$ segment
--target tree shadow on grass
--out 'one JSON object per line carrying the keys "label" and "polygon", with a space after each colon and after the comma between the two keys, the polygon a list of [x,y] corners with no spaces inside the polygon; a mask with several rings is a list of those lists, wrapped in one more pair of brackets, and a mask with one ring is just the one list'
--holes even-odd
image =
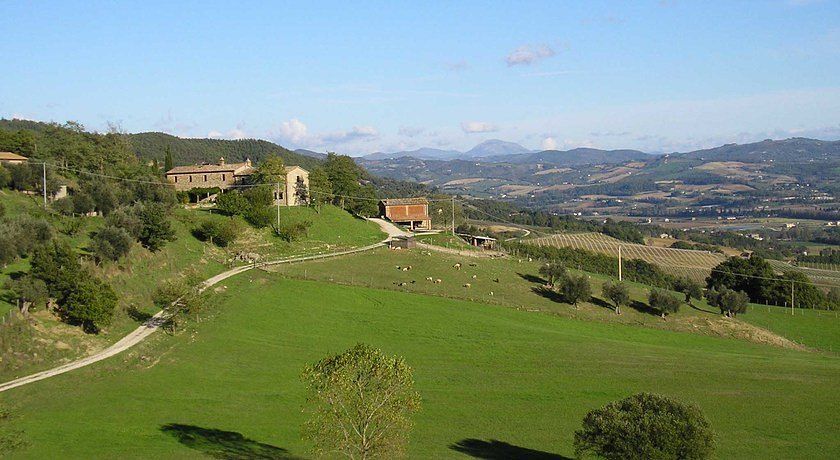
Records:
{"label": "tree shadow on grass", "polygon": [[138,323],[142,324],[147,322],[153,315],[142,311],[138,309],[135,305],[130,305],[126,310],[127,315],[133,320]]}
{"label": "tree shadow on grass", "polygon": [[560,455],[542,451],[530,449],[514,445],[501,441],[496,440],[464,439],[448,447],[453,450],[475,458],[490,460],[505,460],[509,459],[530,460],[571,460],[571,458]]}
{"label": "tree shadow on grass", "polygon": [[527,281],[533,283],[537,283],[541,285],[544,285],[548,282],[545,279],[535,275],[529,274],[517,273],[518,276]]}
{"label": "tree shadow on grass", "polygon": [[689,307],[697,311],[698,311],[715,315],[719,315],[720,314],[719,310],[710,310],[697,306],[690,302],[688,303],[687,303]]}
{"label": "tree shadow on grass", "polygon": [[634,300],[628,305],[632,308],[637,311],[655,316],[660,316],[661,314],[659,311],[653,308],[649,305],[638,300]]}
{"label": "tree shadow on grass", "polygon": [[558,303],[565,303],[564,297],[557,292],[544,286],[537,286],[530,288],[533,292],[543,297]]}
{"label": "tree shadow on grass", "polygon": [[615,308],[613,304],[611,304],[604,300],[596,297],[592,296],[590,300],[591,303],[595,305],[606,309],[614,313],[615,312]]}
{"label": "tree shadow on grass", "polygon": [[246,438],[241,433],[200,427],[192,425],[178,424],[167,424],[160,427],[161,432],[172,436],[185,446],[198,451],[206,455],[214,458],[238,460],[253,459],[294,459],[299,458],[292,455],[285,449]]}

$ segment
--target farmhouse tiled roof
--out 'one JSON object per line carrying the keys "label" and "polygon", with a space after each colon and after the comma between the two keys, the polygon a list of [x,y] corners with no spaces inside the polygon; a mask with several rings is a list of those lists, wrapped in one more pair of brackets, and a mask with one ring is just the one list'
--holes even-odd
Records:
{"label": "farmhouse tiled roof", "polygon": [[11,152],[0,152],[0,160],[13,161],[24,161],[28,160],[28,158]]}
{"label": "farmhouse tiled roof", "polygon": [[166,172],[167,175],[174,174],[204,173],[225,172],[233,172],[241,175],[245,175],[253,173],[254,169],[250,167],[247,163],[232,163],[230,164],[212,164],[196,165],[178,166],[173,168]]}

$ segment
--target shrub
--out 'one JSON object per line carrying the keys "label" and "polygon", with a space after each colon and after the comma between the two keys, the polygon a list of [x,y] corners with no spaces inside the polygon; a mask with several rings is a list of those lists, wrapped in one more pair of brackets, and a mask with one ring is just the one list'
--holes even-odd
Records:
{"label": "shrub", "polygon": [[97,333],[104,327],[109,325],[118,301],[116,295],[109,285],[91,275],[86,275],[77,280],[71,291],[67,295],[66,300],[61,309],[64,317],[68,322],[81,324],[86,332]]}
{"label": "shrub", "polygon": [[211,219],[203,220],[193,231],[194,236],[203,241],[209,241],[218,246],[222,247],[226,247],[236,240],[240,232],[240,226],[236,220],[232,218],[221,222]]}
{"label": "shrub", "polygon": [[293,223],[281,222],[279,226],[275,225],[273,227],[275,234],[284,240],[290,242],[295,241],[307,235],[308,231],[312,224],[310,221],[302,221]]}
{"label": "shrub", "polygon": [[244,217],[250,224],[257,228],[265,228],[272,224],[275,218],[275,212],[271,207],[265,206],[257,206],[255,205],[247,211]]}
{"label": "shrub", "polygon": [[138,238],[143,246],[154,252],[162,248],[166,243],[175,239],[175,235],[170,223],[167,209],[164,205],[156,203],[148,203],[140,207],[136,215],[140,224]]}
{"label": "shrub", "polygon": [[740,313],[745,313],[747,309],[749,298],[746,293],[739,291],[735,291],[724,287],[719,291],[713,288],[706,293],[706,298],[710,305],[720,308],[721,314],[732,317]]}
{"label": "shrub", "polygon": [[133,240],[127,231],[119,227],[108,225],[96,233],[92,240],[92,250],[98,260],[110,260],[114,261],[118,260],[124,256],[130,251]]}
{"label": "shrub", "polygon": [[592,453],[607,459],[704,459],[709,457],[714,449],[714,435],[707,421],[698,408],[692,405],[686,405],[663,396],[645,393],[640,393],[618,401],[612,402],[601,408],[591,411],[584,417],[582,429],[575,432],[574,443],[577,456]]}
{"label": "shrub", "polygon": [[234,191],[230,191],[219,194],[216,199],[216,209],[225,214],[230,215],[244,215],[249,210],[251,206],[248,200],[241,193]]}

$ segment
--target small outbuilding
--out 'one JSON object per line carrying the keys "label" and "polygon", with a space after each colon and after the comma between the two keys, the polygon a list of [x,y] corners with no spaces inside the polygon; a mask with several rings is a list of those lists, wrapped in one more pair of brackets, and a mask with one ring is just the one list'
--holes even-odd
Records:
{"label": "small outbuilding", "polygon": [[484,249],[491,250],[495,250],[497,246],[497,241],[495,238],[477,235],[459,234],[459,236],[466,240],[470,245]]}
{"label": "small outbuilding", "polygon": [[414,236],[395,236],[388,242],[389,248],[394,249],[410,249],[416,247],[416,242]]}

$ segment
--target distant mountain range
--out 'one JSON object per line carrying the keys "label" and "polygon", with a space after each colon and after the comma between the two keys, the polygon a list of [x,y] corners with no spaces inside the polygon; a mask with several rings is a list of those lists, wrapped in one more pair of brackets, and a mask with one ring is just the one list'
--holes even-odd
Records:
{"label": "distant mountain range", "polygon": [[361,157],[365,160],[383,160],[410,157],[417,159],[428,160],[444,160],[465,159],[530,153],[531,151],[516,143],[503,141],[496,139],[492,139],[482,142],[466,152],[455,150],[446,150],[431,148],[424,148],[408,151],[390,152],[392,153],[377,152]]}

